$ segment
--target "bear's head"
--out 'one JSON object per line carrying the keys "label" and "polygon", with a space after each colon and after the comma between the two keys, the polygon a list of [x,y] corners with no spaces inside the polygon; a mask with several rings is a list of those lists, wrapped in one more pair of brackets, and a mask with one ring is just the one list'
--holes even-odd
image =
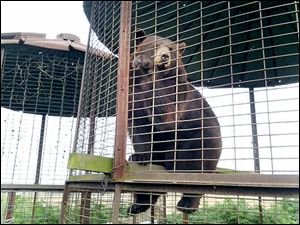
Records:
{"label": "bear's head", "polygon": [[160,73],[165,77],[178,75],[180,81],[186,81],[186,74],[183,63],[181,57],[187,44],[183,43],[177,44],[168,39],[157,36],[146,36],[143,30],[138,30],[136,33],[136,45],[137,45],[132,62],[132,68],[140,74],[143,75],[156,73]]}

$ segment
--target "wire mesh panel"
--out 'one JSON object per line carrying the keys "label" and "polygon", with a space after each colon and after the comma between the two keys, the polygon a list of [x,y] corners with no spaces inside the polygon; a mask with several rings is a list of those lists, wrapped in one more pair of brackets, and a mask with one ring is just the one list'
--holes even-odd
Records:
{"label": "wire mesh panel", "polygon": [[[213,224],[260,224],[259,215],[259,210],[256,197],[225,195],[205,195],[201,200],[201,204],[198,211],[188,216],[177,211],[175,207],[178,200],[182,197],[182,193],[174,193],[170,192],[161,196],[155,205],[151,206],[151,210],[129,218],[120,213],[120,223],[143,224]],[[263,222],[267,224],[272,224],[289,223],[296,224],[299,220],[299,199],[266,197],[262,199],[263,213]],[[127,194],[122,195],[121,209],[130,202]]]}
{"label": "wire mesh panel", "polygon": [[[53,223],[54,216],[58,222],[59,210],[58,203],[61,199],[63,187],[60,187],[61,193],[52,192],[54,186],[63,185],[67,175],[67,161],[74,139],[77,109],[79,100],[80,85],[83,68],[84,52],[74,52],[70,54],[63,51],[51,48],[35,47],[25,44],[2,44],[5,35],[1,36],[1,50],[2,54],[1,63],[1,182],[1,192],[3,196],[1,200],[1,220],[16,223],[33,223],[38,222]],[[34,185],[42,185],[47,193],[32,192]],[[17,190],[32,190],[29,194],[13,191],[20,186],[24,187]],[[50,214],[42,214],[41,210],[50,210]],[[56,206],[52,208],[51,198],[54,198]],[[28,211],[22,216],[21,208]],[[56,39],[52,42],[60,42],[61,40]],[[42,40],[47,43],[46,39]]]}
{"label": "wire mesh panel", "polygon": [[[76,138],[73,149],[74,153],[110,158],[114,156],[116,121],[117,82],[120,26],[120,2],[92,2],[90,22],[90,31],[88,47],[83,78],[76,131]],[[113,192],[100,191],[101,184],[99,189],[84,188],[79,186],[78,188],[68,188],[65,193],[66,197],[66,204],[61,217],[64,223],[105,223],[111,221],[112,215]],[[71,176],[88,175],[94,172],[78,170],[75,167],[71,172]],[[93,167],[90,171],[96,171]],[[106,172],[100,170],[99,173]],[[102,185],[105,186],[105,181]]]}
{"label": "wire mesh panel", "polygon": [[[236,173],[289,174],[299,174],[299,120],[297,116],[299,112],[299,35],[298,2],[249,2],[245,1],[235,2],[231,1],[215,2],[204,1],[198,2],[186,2],[154,1],[150,2],[134,1],[132,7],[131,67],[129,89],[129,111],[128,130],[131,140],[128,144],[129,160],[134,164],[150,164],[148,170],[155,171],[158,165],[162,166],[169,172],[157,170],[157,180],[162,173],[179,172],[186,172],[186,180],[190,179],[190,173],[201,173],[224,172],[224,168]],[[195,195],[184,194],[183,198],[177,200],[177,209],[186,213],[194,212],[200,204],[201,194]],[[145,194],[135,194],[134,203],[130,208],[131,214],[137,214],[149,209],[151,204],[155,204],[158,196],[152,196],[152,200]],[[262,201],[259,197],[260,222],[262,222]],[[136,172],[133,166],[131,172]]]}
{"label": "wire mesh panel", "polygon": [[[132,40],[133,63],[132,69],[130,102],[132,106],[129,125],[133,130],[142,127],[146,127],[143,135],[137,131],[137,135],[132,131],[132,140],[135,136],[143,136],[145,144],[149,143],[149,155],[154,163],[156,156],[152,154],[156,142],[168,142],[164,139],[162,131],[169,132],[179,129],[181,120],[202,120],[191,114],[193,109],[203,111],[204,117],[217,117],[222,134],[223,152],[220,163],[224,163],[230,159],[231,168],[237,170],[245,169],[252,170],[253,162],[253,145],[258,143],[252,143],[253,124],[257,127],[258,131],[259,150],[263,152],[260,160],[265,160],[264,167],[260,171],[271,172],[298,172],[298,166],[292,168],[267,166],[284,157],[279,153],[284,152],[293,155],[290,160],[295,160],[299,158],[296,150],[298,146],[298,121],[295,116],[298,111],[298,84],[292,84],[285,86],[275,86],[298,81],[298,44],[299,36],[297,11],[298,3],[294,2],[276,3],[272,2],[223,2],[213,3],[205,2],[133,2],[133,8],[132,29],[136,31]],[[272,142],[284,136],[289,136],[291,140],[279,146]],[[257,122],[251,120],[252,111],[250,105],[255,106]],[[177,57],[171,61],[160,62],[158,57],[173,57]],[[194,92],[199,90],[206,97],[206,101],[199,94],[192,96]],[[176,135],[170,140],[175,142],[179,135],[184,136],[184,130],[181,134]],[[204,105],[200,108],[192,105],[202,101]],[[150,77],[154,74],[161,74],[165,77]],[[191,130],[198,128],[186,127],[191,136]],[[208,108],[212,109],[216,115],[208,113]],[[243,167],[245,161],[249,161],[249,167]],[[138,150],[139,143],[133,143],[136,147]],[[142,37],[144,33],[139,29],[143,29],[146,35]],[[160,138],[154,137],[156,132]],[[145,120],[151,120],[148,125]],[[184,80],[186,75],[189,82]],[[144,120],[136,122],[139,118]],[[175,151],[179,146],[174,146]],[[206,134],[204,126],[204,138]],[[232,87],[226,89],[221,87]],[[290,150],[283,151],[282,148]],[[184,98],[183,94],[189,97]]]}
{"label": "wire mesh panel", "polygon": [[75,146],[76,153],[84,153],[105,156],[113,156],[115,126],[116,102],[116,84],[118,64],[119,34],[120,12],[120,2],[100,2],[93,4],[93,11],[91,19],[91,31],[89,41],[89,45],[85,67],[85,72],[81,94],[80,108],[79,111],[78,136]]}
{"label": "wire mesh panel", "polygon": [[[61,201],[62,197],[62,193],[52,192],[39,192],[36,194],[33,192],[17,192],[14,198],[13,204],[11,204],[10,194],[7,192],[1,192],[1,223],[4,224],[12,223],[15,224],[28,224],[32,223],[37,224],[58,224],[59,218]],[[11,214],[14,217],[10,219],[2,219]],[[36,195],[39,197],[34,197]]]}

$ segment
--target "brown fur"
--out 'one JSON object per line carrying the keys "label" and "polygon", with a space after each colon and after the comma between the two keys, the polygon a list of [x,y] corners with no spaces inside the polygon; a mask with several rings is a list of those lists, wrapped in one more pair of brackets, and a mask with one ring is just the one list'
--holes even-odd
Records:
{"label": "brown fur", "polygon": [[[146,163],[152,159],[152,163],[162,165],[168,170],[174,170],[182,172],[192,172],[211,171],[216,169],[216,166],[221,153],[221,135],[218,121],[214,113],[205,99],[187,80],[187,73],[181,58],[185,45],[184,43],[176,44],[167,39],[156,36],[140,36],[137,48],[132,59],[132,70],[130,82],[129,113],[129,134],[134,145],[134,149],[137,154],[132,155],[130,160]],[[201,194],[197,197],[187,196],[182,198],[178,205],[178,209],[189,213],[195,211],[199,204]],[[135,197],[135,204],[128,210],[132,213],[139,213],[145,211],[150,206],[142,206],[137,203],[150,203],[149,196],[138,194]],[[158,196],[152,196],[152,204],[156,202]],[[155,49],[160,49],[158,56]],[[176,160],[174,153],[176,147]],[[151,137],[151,131],[155,132]],[[154,143],[150,144],[153,139]],[[202,158],[206,160],[201,161]]]}

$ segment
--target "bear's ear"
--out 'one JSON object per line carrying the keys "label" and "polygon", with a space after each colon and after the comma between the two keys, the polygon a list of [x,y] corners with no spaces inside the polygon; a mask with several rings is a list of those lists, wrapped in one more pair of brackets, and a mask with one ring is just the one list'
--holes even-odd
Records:
{"label": "bear's ear", "polygon": [[178,45],[179,53],[181,56],[182,56],[185,50],[186,46],[187,45],[183,42]]}
{"label": "bear's ear", "polygon": [[143,29],[138,28],[136,32],[135,31],[136,44],[137,46],[146,38],[146,34]]}

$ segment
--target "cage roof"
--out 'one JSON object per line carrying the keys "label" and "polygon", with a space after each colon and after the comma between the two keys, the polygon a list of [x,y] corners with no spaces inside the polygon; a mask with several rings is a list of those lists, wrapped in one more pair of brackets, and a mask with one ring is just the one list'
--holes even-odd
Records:
{"label": "cage roof", "polygon": [[80,40],[77,36],[69,34],[59,34],[56,39],[46,39],[46,35],[41,33],[26,33],[19,32],[15,33],[1,33],[1,46],[4,47],[9,47],[15,45],[21,45],[44,48],[47,49],[66,51],[71,52],[69,51],[76,50],[84,53],[86,50],[86,46],[81,43],[80,44]]}
{"label": "cage roof", "polygon": [[1,79],[1,106],[12,110],[35,114],[46,114],[54,116],[76,116],[79,97],[80,87],[86,46],[82,44],[77,36],[69,34],[59,34],[56,39],[46,39],[46,34],[36,33],[24,33],[19,32],[15,33],[1,33],[1,66],[2,70]]}
{"label": "cage roof", "polygon": [[[229,13],[228,2],[220,2],[202,1],[202,11],[196,4],[201,4],[189,1],[180,1],[180,15],[185,15],[179,18],[180,24],[177,28],[176,20],[176,3],[168,1],[157,2],[157,23],[156,30],[158,35],[176,41],[178,28],[180,32],[179,39],[187,43],[187,47],[183,60],[189,75],[188,79],[196,85],[202,85],[210,87],[258,87],[273,86],[299,82],[299,29],[294,2],[286,2],[264,1],[260,3],[242,1],[230,2],[230,18]],[[147,1],[134,2],[133,10],[137,9],[132,15],[137,15],[137,25],[131,27],[132,31],[138,28],[142,29],[149,34],[154,34],[154,3]],[[92,1],[83,1],[84,11],[89,21],[92,13]],[[262,4],[260,10],[258,4]],[[229,26],[229,17],[231,22]]]}

